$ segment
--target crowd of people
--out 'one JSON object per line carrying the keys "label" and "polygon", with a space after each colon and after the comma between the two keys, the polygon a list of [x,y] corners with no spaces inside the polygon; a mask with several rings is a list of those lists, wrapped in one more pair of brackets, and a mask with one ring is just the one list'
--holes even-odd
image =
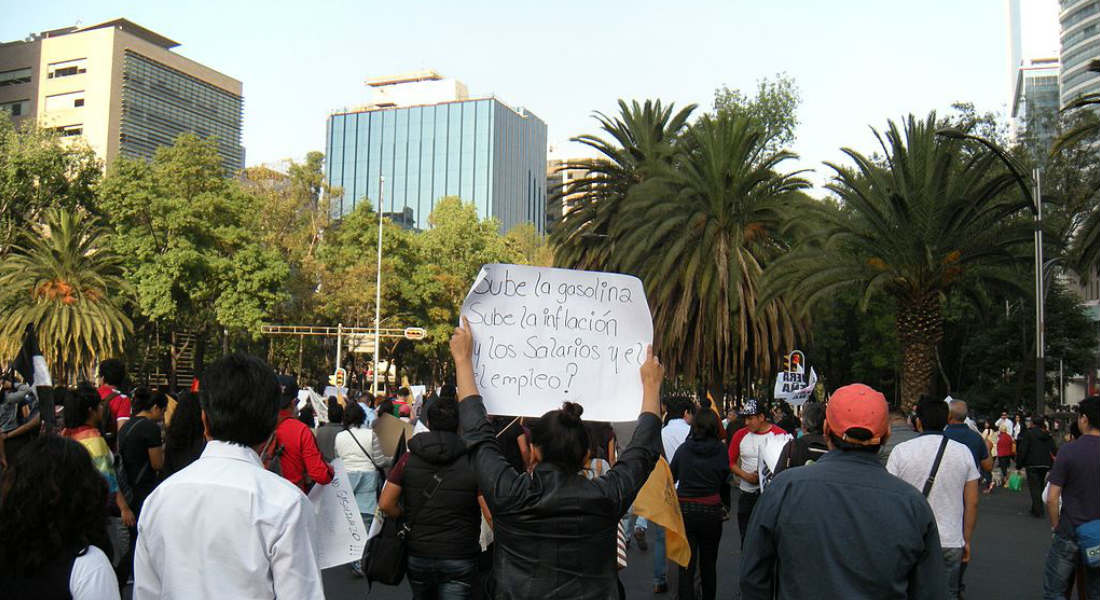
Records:
{"label": "crowd of people", "polygon": [[[840,387],[823,403],[809,401],[799,409],[748,399],[722,417],[710,398],[660,394],[664,370],[651,350],[639,372],[644,390],[636,423],[586,423],[581,405],[568,402],[537,419],[489,417],[476,385],[472,365],[473,333],[465,322],[451,337],[456,382],[415,398],[407,387],[388,395],[340,395],[318,402],[256,357],[233,353],[205,367],[195,391],[172,395],[142,386],[125,393],[126,368],[118,359],[101,362],[96,382],[52,391],[60,427],[49,433],[32,390],[6,378],[0,412],[0,589],[10,598],[119,598],[122,587],[132,584],[132,598],[323,598],[317,522],[307,492],[334,481],[333,461],[340,458],[365,528],[378,518],[402,522],[409,589],[414,599],[571,598],[602,600],[625,597],[619,576],[629,544],[651,552],[653,593],[670,592],[665,528],[635,511],[635,499],[660,460],[667,461],[691,558],[675,571],[674,589],[680,599],[715,599],[723,522],[736,518],[740,546],[739,583],[741,598],[963,598],[980,496],[1015,476],[1027,479],[1033,516],[1049,518],[1053,532],[1042,583],[1044,598],[1063,598],[1075,584],[1092,598],[1100,597],[1100,570],[1088,564],[1091,533],[1100,519],[1100,396],[1083,400],[1065,436],[1037,416],[974,424],[965,401],[922,398],[911,416],[889,407],[883,395],[862,383]],[[346,567],[362,577],[364,561]],[[399,442],[386,432],[394,425],[402,432]]]}

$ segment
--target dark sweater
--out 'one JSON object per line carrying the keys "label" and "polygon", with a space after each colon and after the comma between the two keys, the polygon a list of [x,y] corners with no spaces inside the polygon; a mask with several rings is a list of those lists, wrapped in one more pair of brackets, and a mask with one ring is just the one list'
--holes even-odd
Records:
{"label": "dark sweater", "polygon": [[729,473],[729,465],[725,446],[717,439],[698,440],[688,437],[675,453],[670,466],[673,477],[677,484],[678,497],[687,498],[697,498],[718,494]]}

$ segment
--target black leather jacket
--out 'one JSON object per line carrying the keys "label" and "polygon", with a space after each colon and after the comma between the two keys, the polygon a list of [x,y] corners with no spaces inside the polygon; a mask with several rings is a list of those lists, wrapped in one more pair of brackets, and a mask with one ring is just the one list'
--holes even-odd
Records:
{"label": "black leather jacket", "polygon": [[495,597],[499,599],[581,599],[606,600],[617,597],[616,572],[616,536],[619,519],[627,511],[657,462],[661,450],[659,418],[651,414],[641,415],[632,441],[608,473],[591,481],[578,473],[569,473],[547,464],[539,464],[531,474],[519,472],[509,464],[494,441],[494,430],[486,418],[486,412],[480,396],[471,396],[461,402],[459,411],[463,439],[469,447],[481,491],[493,515],[495,543],[494,562]]}

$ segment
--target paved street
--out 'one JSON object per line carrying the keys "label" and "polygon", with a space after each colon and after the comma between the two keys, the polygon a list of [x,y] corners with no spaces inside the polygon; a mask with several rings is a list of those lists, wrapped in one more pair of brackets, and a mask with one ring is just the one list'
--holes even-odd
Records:
{"label": "paved street", "polygon": [[[991,599],[1039,598],[1042,572],[1049,536],[1046,521],[1029,517],[1026,512],[1028,502],[1026,493],[999,489],[989,496],[983,495],[973,547],[973,561],[966,575],[967,597],[973,599]],[[731,519],[726,524],[723,534],[718,572],[718,600],[739,599],[737,589],[738,550],[739,542],[736,521]],[[651,550],[644,553],[632,546],[628,555],[629,566],[621,575],[629,598],[675,598],[675,594],[654,596],[651,589]],[[364,580],[355,578],[346,568],[328,570],[324,574],[326,594],[329,599],[360,599],[366,591]],[[382,600],[411,598],[406,582],[398,588],[379,585],[366,597]],[[674,585],[674,577],[670,576],[670,584]]]}

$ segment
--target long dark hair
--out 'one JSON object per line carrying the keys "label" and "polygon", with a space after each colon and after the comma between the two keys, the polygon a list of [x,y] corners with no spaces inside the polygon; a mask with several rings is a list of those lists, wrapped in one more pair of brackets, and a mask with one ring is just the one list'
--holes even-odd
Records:
{"label": "long dark hair", "polygon": [[204,428],[201,418],[201,408],[198,395],[188,391],[184,391],[179,396],[169,424],[166,429],[165,440],[165,454],[188,453],[198,440],[204,439]]}
{"label": "long dark hair", "polygon": [[702,410],[697,412],[694,416],[690,432],[691,437],[695,440],[702,441],[710,439],[717,440],[721,439],[720,434],[721,424],[716,414],[710,410]]}
{"label": "long dark hair", "polygon": [[564,402],[561,409],[546,412],[532,428],[532,443],[540,449],[542,461],[572,473],[578,473],[584,466],[584,459],[589,449],[589,435],[581,419],[583,407],[576,403]]}
{"label": "long dark hair", "polygon": [[63,413],[64,427],[74,429],[86,424],[90,415],[94,410],[98,410],[102,401],[96,389],[87,383],[81,383],[74,389],[66,389],[61,392],[62,404],[64,408]]}
{"label": "long dark hair", "polygon": [[20,455],[20,461],[9,468],[5,474],[0,495],[0,563],[4,570],[19,575],[32,574],[67,551],[77,551],[89,545],[96,545],[110,557],[111,547],[107,533],[106,507],[107,489],[106,481],[93,466],[90,455],[80,443],[53,434],[32,440]]}

